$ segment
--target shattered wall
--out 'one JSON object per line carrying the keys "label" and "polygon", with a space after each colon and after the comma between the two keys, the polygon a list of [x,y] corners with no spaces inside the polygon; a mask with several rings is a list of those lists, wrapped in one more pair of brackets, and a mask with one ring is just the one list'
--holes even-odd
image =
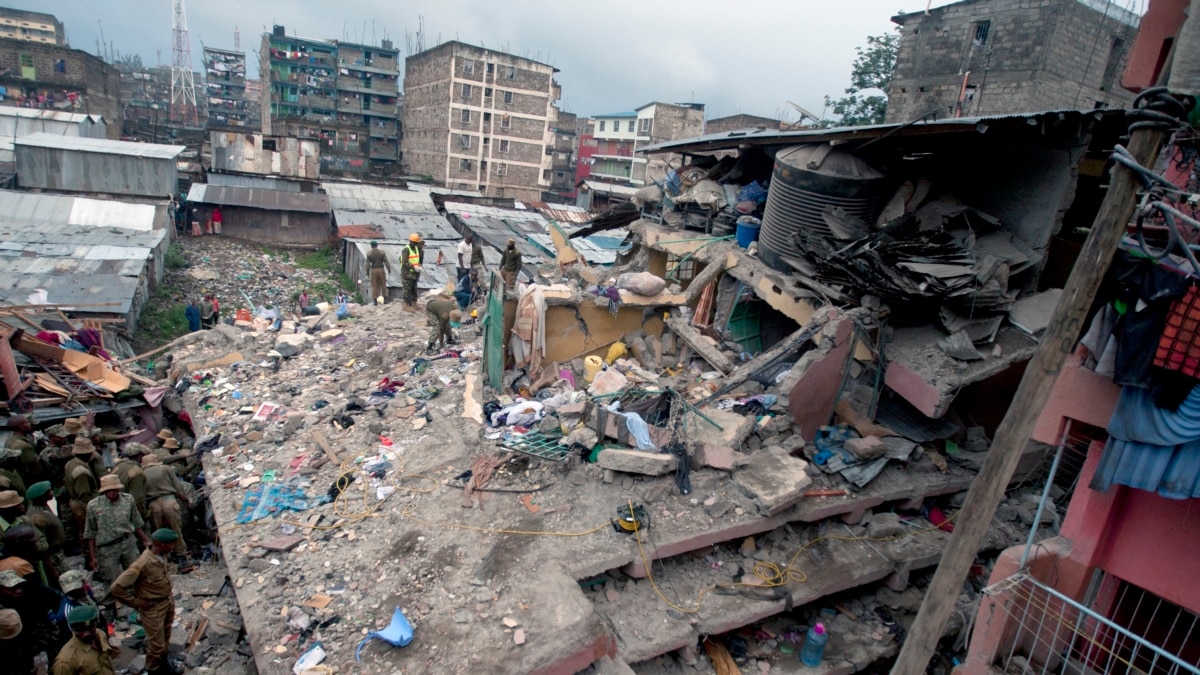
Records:
{"label": "shattered wall", "polygon": [[546,307],[546,360],[564,362],[602,350],[628,334],[642,329],[649,335],[660,336],[663,328],[661,313],[644,307],[622,307],[614,318],[606,306],[598,306],[590,302],[585,302],[575,306],[553,305]]}

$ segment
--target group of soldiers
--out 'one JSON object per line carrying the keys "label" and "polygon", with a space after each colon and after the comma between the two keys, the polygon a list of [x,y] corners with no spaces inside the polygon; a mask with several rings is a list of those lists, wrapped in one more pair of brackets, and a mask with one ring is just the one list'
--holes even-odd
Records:
{"label": "group of soldiers", "polygon": [[[147,672],[155,675],[182,671],[166,657],[174,611],[170,575],[186,564],[187,548],[183,535],[183,504],[190,503],[196,491],[177,474],[172,462],[192,456],[169,429],[161,430],[150,444],[132,441],[131,437],[150,438],[150,432],[104,433],[88,416],[68,419],[35,434],[27,422],[20,422],[0,447],[0,530],[3,534],[0,561],[0,660],[14,673],[36,673],[36,656],[44,652],[52,675],[114,673],[113,660],[118,650],[109,643],[118,602],[135,610],[145,634]],[[82,552],[83,569],[73,569],[69,563],[75,551]],[[118,454],[116,442],[125,441]]]}

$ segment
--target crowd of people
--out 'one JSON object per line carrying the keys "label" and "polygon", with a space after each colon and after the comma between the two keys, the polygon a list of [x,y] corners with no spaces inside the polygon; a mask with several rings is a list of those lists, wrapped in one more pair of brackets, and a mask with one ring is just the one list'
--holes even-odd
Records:
{"label": "crowd of people", "polygon": [[174,225],[177,235],[182,236],[190,234],[191,236],[214,235],[222,234],[223,212],[219,206],[214,206],[210,208],[199,207],[188,201],[186,195],[181,193],[178,199],[173,195],[168,195],[168,215]]}
{"label": "crowd of people", "polygon": [[192,439],[182,432],[179,439],[172,430],[113,433],[102,430],[90,416],[68,419],[35,433],[29,423],[21,420],[3,442],[0,454],[0,657],[7,673],[37,673],[39,660],[52,675],[111,673],[118,651],[110,641],[118,617],[130,618],[123,607],[133,609],[145,635],[146,670],[153,675],[182,672],[167,653],[174,613],[171,574],[190,567],[184,533],[184,509],[195,501],[196,487],[180,477],[196,474],[200,468],[191,449]]}

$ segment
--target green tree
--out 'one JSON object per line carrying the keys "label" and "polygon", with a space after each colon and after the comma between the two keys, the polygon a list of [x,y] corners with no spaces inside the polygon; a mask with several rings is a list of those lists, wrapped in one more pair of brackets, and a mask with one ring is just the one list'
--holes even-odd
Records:
{"label": "green tree", "polygon": [[838,119],[825,122],[827,126],[856,126],[883,123],[888,103],[888,93],[894,74],[900,34],[893,32],[875,36],[867,36],[867,46],[857,47],[851,77],[851,86],[844,91],[847,96],[834,100],[826,95],[825,104]]}

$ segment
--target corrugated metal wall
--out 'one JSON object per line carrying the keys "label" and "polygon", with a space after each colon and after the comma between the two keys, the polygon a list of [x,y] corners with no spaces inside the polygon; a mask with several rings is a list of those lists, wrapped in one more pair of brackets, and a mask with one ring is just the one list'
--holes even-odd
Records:
{"label": "corrugated metal wall", "polygon": [[24,187],[77,192],[141,196],[165,198],[176,191],[178,175],[175,158],[165,159],[94,152],[84,152],[26,145],[19,145],[15,150],[19,186]]}

